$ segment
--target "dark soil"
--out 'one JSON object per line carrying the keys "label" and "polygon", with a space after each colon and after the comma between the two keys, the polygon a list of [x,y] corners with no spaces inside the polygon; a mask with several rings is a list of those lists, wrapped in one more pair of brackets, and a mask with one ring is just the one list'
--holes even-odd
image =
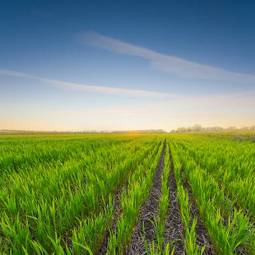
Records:
{"label": "dark soil", "polygon": [[[215,255],[216,253],[207,231],[203,224],[202,220],[200,216],[199,211],[192,193],[192,189],[186,179],[184,185],[189,195],[190,206],[190,210],[193,218],[196,217],[197,219],[196,233],[197,239],[197,244],[201,247],[205,246],[205,250],[203,254],[204,255]],[[248,255],[249,253],[247,250],[247,248],[243,246],[240,246],[236,249],[235,253],[239,255]],[[223,222],[226,227],[228,224],[228,219],[225,215],[223,218]]]}
{"label": "dark soil", "polygon": [[170,150],[169,149],[170,157],[170,165],[169,182],[168,180],[169,186],[169,203],[167,220],[166,225],[165,240],[165,244],[170,243],[170,248],[175,250],[174,254],[177,255],[184,255],[185,253],[183,239],[184,241],[184,232],[181,217],[180,209],[177,196],[177,188],[176,181],[174,173],[174,167],[172,155]]}
{"label": "dark soil", "polygon": [[113,215],[112,220],[109,227],[108,228],[105,232],[102,243],[99,249],[95,254],[97,255],[101,255],[106,254],[108,246],[108,242],[110,237],[111,232],[115,232],[116,230],[116,228],[117,222],[122,212],[121,205],[121,200],[120,202],[122,192],[126,189],[127,189],[129,176],[129,175],[133,173],[129,173],[121,187],[115,192],[114,201],[114,211]]}
{"label": "dark soil", "polygon": [[112,224],[111,226],[105,233],[102,244],[99,250],[96,254],[99,255],[106,254],[108,245],[108,241],[110,236],[110,232],[111,230],[115,231],[116,229],[116,227],[117,221],[121,213],[121,206],[120,202],[121,190],[118,190],[118,191],[115,196],[114,201],[114,211],[113,215]]}
{"label": "dark soil", "polygon": [[184,185],[185,188],[188,193],[189,197],[190,206],[190,210],[192,217],[192,219],[196,218],[197,219],[196,232],[196,238],[197,238],[196,242],[198,246],[202,247],[204,246],[205,248],[204,255],[214,255],[216,254],[213,247],[212,243],[210,239],[207,231],[206,228],[205,228],[201,218],[199,212],[196,202],[193,196],[191,188],[187,180],[185,180]]}
{"label": "dark soil", "polygon": [[[194,216],[196,216],[198,220],[197,227],[198,228],[197,233],[198,241],[197,239],[198,246],[200,242],[200,244],[206,245],[206,249],[204,253],[205,255],[210,254],[216,254],[215,249],[213,249],[212,243],[211,243],[207,233],[202,230],[202,226],[204,229],[201,219],[201,217],[197,216],[200,214],[196,215]],[[246,247],[242,245],[238,247],[237,247],[235,251],[236,254],[241,255],[248,255],[249,253],[247,247]],[[194,201],[196,207],[197,208],[193,210],[198,212],[197,207],[193,197],[192,197],[192,193],[190,185],[185,180],[185,185],[189,194],[189,197],[191,194],[191,198],[190,196],[189,199]],[[227,215],[224,214],[223,217],[223,223],[226,227],[228,224],[229,219],[228,219]],[[219,190],[220,189],[222,189],[222,185],[221,181],[218,181]],[[226,193],[224,191],[224,195],[226,200],[230,200],[230,199]],[[200,167],[204,168],[198,160],[196,160],[196,162]],[[235,205],[236,210],[237,209],[239,209],[237,205]],[[187,148],[183,147],[183,149],[187,150]],[[234,208],[232,208],[233,211],[234,209]],[[200,224],[201,222],[201,226]]]}
{"label": "dark soil", "polygon": [[164,144],[160,160],[153,180],[153,184],[150,191],[150,194],[147,200],[143,205],[140,210],[138,221],[133,234],[129,245],[127,249],[126,254],[131,255],[135,255],[146,254],[146,244],[150,244],[154,240],[155,236],[153,221],[157,214],[158,210],[159,201],[161,194],[161,177],[163,169],[164,163],[164,159],[166,147],[165,141]]}

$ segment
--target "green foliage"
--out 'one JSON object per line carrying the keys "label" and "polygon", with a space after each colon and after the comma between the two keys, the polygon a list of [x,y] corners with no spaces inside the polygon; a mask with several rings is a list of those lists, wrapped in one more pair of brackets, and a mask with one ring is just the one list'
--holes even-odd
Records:
{"label": "green foliage", "polygon": [[[213,244],[216,254],[229,255],[242,253],[255,255],[255,231],[254,227],[255,211],[255,144],[248,135],[243,139],[236,139],[236,134],[191,134],[137,135],[123,134],[101,135],[68,134],[54,135],[0,136],[0,254],[96,254],[102,245],[105,234],[109,233],[107,254],[124,254],[132,236],[139,214],[140,209],[148,197],[165,139],[167,144],[162,175],[161,197],[158,202],[157,216],[152,220],[155,231],[155,241],[147,245],[148,254],[174,254],[174,242],[165,244],[165,227],[169,206],[169,172],[174,171],[177,187],[177,195],[184,232],[184,252],[189,255],[203,254],[204,248],[197,245],[197,218],[191,215],[189,195],[183,181],[188,181],[198,208],[201,219]],[[120,210],[114,226],[116,194],[120,196]],[[172,153],[174,169],[170,169],[171,161],[169,147]]]}
{"label": "green foliage", "polygon": [[10,251],[14,254],[49,254],[84,253],[84,246],[88,253],[96,251],[111,220],[113,212],[113,199],[114,193],[125,185],[126,180],[139,170],[143,161],[150,162],[147,158],[158,149],[157,140],[144,137],[137,138],[125,136],[96,137],[88,135],[78,137],[74,135],[65,137],[25,137],[14,139],[6,138],[0,138],[0,170],[2,174],[0,180],[1,185],[0,194],[0,245],[0,251],[4,253]]}
{"label": "green foliage", "polygon": [[[241,207],[242,203],[247,197],[250,191],[244,186],[237,190],[231,188],[233,184],[243,183],[240,181],[245,178],[254,184],[254,179],[252,176],[252,170],[255,165],[255,161],[251,158],[255,151],[255,145],[247,141],[242,143],[228,138],[211,137],[190,135],[190,136],[185,135],[183,136],[175,137],[175,150],[181,162],[183,173],[187,178],[191,184],[192,190],[198,202],[200,213],[207,228],[209,234],[214,244],[218,254],[236,254],[238,249],[246,250],[250,255],[255,253],[254,239],[255,241],[254,228],[248,215],[252,215],[252,211],[248,207]],[[240,161],[244,156],[248,159],[250,163]],[[243,193],[239,191],[245,189],[247,191]]]}

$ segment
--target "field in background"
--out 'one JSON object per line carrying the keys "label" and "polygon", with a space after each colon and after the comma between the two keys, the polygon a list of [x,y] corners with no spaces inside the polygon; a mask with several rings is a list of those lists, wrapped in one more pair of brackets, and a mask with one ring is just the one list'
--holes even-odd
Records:
{"label": "field in background", "polygon": [[145,134],[139,133],[115,134],[0,134],[0,254],[147,254],[220,254],[224,255],[241,254],[255,254],[255,149],[254,134],[248,131],[234,132],[202,133],[198,134]]}

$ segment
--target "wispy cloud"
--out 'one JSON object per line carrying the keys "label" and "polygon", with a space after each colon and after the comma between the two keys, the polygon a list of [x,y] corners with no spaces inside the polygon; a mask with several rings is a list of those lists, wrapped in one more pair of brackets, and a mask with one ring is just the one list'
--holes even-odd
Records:
{"label": "wispy cloud", "polygon": [[250,105],[251,101],[255,107],[255,89],[240,92],[235,92],[221,93],[210,95],[211,94],[192,95],[176,94],[172,94],[168,92],[163,92],[148,90],[131,89],[118,87],[101,86],[91,85],[79,83],[69,82],[61,80],[50,79],[22,72],[18,72],[13,70],[0,69],[0,76],[7,76],[17,78],[27,79],[34,80],[45,83],[57,88],[62,89],[74,91],[87,92],[103,94],[116,95],[120,95],[138,97],[151,97],[171,99],[173,101],[177,101],[182,102],[182,104],[196,103],[199,105],[206,105],[210,102],[212,107],[219,104],[225,105],[228,104],[228,105],[233,103],[235,105],[240,103],[240,105]]}
{"label": "wispy cloud", "polygon": [[12,77],[29,79],[36,80],[38,81],[47,83],[59,88],[64,89],[76,91],[87,92],[116,95],[121,95],[137,97],[171,97],[175,96],[173,94],[155,91],[147,90],[132,89],[117,87],[102,86],[90,85],[78,83],[68,82],[60,80],[55,80],[41,77],[34,75],[21,72],[19,72],[12,70],[8,70],[0,69],[0,76],[8,76]]}
{"label": "wispy cloud", "polygon": [[141,129],[158,129],[162,128],[167,130],[181,126],[191,126],[197,123],[207,126],[212,126],[216,125],[225,127],[233,125],[244,126],[254,125],[255,113],[255,90],[250,91],[234,92],[223,94],[189,95],[179,94],[173,95],[167,94],[167,100],[160,99],[166,95],[158,92],[134,90],[128,90],[119,88],[92,86],[56,80],[52,80],[29,74],[8,70],[0,70],[0,76],[5,75],[22,79],[30,79],[35,81],[48,83],[51,86],[56,86],[60,89],[65,89],[85,92],[92,92],[133,96],[153,96],[160,100],[133,100],[126,102],[126,100],[120,101],[108,100],[101,106],[93,105],[89,106],[83,102],[84,107],[77,106],[76,104],[62,104],[57,107],[51,100],[43,100],[39,102],[28,102],[28,105],[23,105],[12,100],[5,100],[1,102],[0,113],[0,129],[20,129],[43,130],[114,130]]}
{"label": "wispy cloud", "polygon": [[155,69],[166,72],[178,75],[180,77],[186,78],[203,79],[215,81],[223,81],[253,83],[255,82],[255,75],[251,74],[247,74],[234,72],[211,66],[205,64],[201,64],[173,56],[164,54],[142,47],[137,46],[117,39],[106,36],[94,32],[90,32],[81,36],[81,42],[94,46],[109,50],[116,53],[130,55],[142,58],[149,61],[149,62]]}

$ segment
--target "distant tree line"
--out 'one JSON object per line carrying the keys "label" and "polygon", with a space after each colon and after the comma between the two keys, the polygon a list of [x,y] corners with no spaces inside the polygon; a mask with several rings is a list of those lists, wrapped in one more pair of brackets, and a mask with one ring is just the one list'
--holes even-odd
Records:
{"label": "distant tree line", "polygon": [[238,128],[234,126],[231,126],[227,128],[219,127],[221,126],[205,127],[200,126],[202,125],[197,124],[196,125],[189,127],[180,127],[175,130],[170,131],[173,133],[194,132],[207,132],[232,131],[255,131],[255,124],[254,126]]}

